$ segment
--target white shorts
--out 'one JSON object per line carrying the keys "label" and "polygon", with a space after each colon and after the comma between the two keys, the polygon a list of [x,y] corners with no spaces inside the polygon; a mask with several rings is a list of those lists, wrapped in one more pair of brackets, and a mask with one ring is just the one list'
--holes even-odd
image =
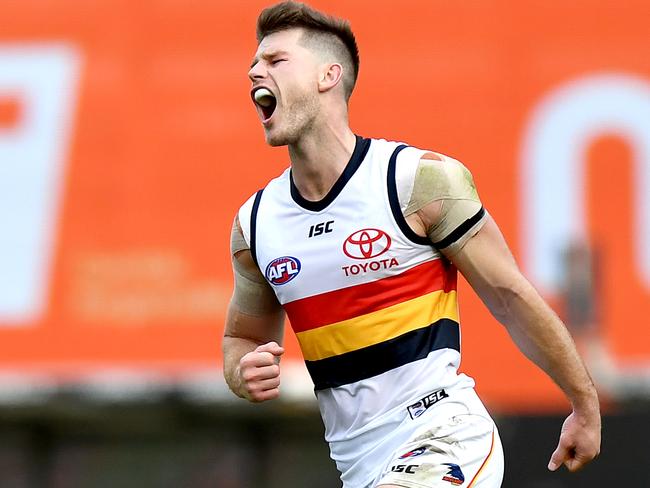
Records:
{"label": "white shorts", "polygon": [[502,446],[496,426],[476,397],[480,405],[471,405],[469,409],[461,403],[452,402],[439,405],[435,413],[426,424],[419,427],[407,442],[401,445],[393,454],[372,487],[390,484],[408,488],[500,488],[503,477],[504,466]]}

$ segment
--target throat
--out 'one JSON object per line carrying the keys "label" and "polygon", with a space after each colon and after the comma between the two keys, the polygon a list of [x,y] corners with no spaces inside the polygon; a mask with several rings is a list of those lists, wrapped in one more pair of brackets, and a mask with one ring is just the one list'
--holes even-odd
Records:
{"label": "throat", "polygon": [[332,168],[327,168],[331,171],[324,170],[325,168],[312,168],[312,171],[308,168],[302,168],[302,171],[293,166],[292,171],[292,180],[295,187],[303,198],[310,201],[319,201],[326,197],[342,173],[344,168],[341,168],[337,171]]}
{"label": "throat", "polygon": [[353,135],[353,144],[349,151],[341,152],[337,158],[332,158],[332,152],[321,151],[328,155],[320,159],[295,159],[292,153],[292,164],[290,176],[291,192],[292,197],[297,204],[308,210],[315,211],[322,210],[334,201],[338,195],[345,187],[347,183],[354,175],[364,158],[370,145],[370,140]]}
{"label": "throat", "polygon": [[302,196],[307,200],[318,201],[326,196],[341,176],[351,159],[357,145],[357,138],[348,128],[347,133],[338,135],[330,134],[328,138],[322,134],[318,137],[303,137],[299,144],[289,145],[289,153],[291,161],[293,183]]}

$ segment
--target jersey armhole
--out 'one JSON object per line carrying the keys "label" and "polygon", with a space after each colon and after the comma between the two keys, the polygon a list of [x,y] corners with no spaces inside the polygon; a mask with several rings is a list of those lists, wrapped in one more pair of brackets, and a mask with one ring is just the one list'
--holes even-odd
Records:
{"label": "jersey armhole", "polygon": [[[459,241],[464,237],[482,221],[486,214],[485,208],[481,206],[477,213],[463,222],[444,238],[437,242],[433,243],[433,246],[440,250],[444,249]],[[480,227],[475,230],[474,234],[479,231]]]}
{"label": "jersey armhole", "polygon": [[251,210],[250,219],[250,234],[249,241],[251,255],[253,260],[259,269],[259,265],[256,252],[256,245],[257,223],[257,216],[262,195],[264,190],[262,189],[256,193]]}
{"label": "jersey armhole", "polygon": [[393,152],[389,160],[387,175],[387,185],[389,202],[392,214],[398,226],[402,232],[408,239],[417,244],[430,246],[432,245],[427,237],[420,236],[412,230],[405,218],[400,204],[397,186],[396,172],[397,168],[397,158],[401,151],[409,147],[403,144],[397,147]]}

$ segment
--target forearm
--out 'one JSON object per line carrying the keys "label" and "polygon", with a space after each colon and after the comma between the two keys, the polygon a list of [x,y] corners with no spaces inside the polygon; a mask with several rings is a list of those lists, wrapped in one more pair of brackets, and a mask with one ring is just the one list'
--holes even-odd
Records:
{"label": "forearm", "polygon": [[526,279],[521,276],[512,287],[496,291],[500,294],[496,301],[498,305],[489,306],[498,320],[505,325],[513,340],[524,354],[548,374],[565,393],[575,409],[587,413],[598,413],[598,400],[596,390],[571,337],[563,323]]}

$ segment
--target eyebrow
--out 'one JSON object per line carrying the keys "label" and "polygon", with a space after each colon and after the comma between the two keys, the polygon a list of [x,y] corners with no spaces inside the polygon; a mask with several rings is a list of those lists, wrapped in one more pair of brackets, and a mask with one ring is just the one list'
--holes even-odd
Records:
{"label": "eyebrow", "polygon": [[251,69],[259,62],[260,58],[266,59],[270,59],[281,55],[287,55],[288,53],[287,51],[277,50],[273,50],[264,53],[263,52],[261,56],[255,56],[250,66]]}

